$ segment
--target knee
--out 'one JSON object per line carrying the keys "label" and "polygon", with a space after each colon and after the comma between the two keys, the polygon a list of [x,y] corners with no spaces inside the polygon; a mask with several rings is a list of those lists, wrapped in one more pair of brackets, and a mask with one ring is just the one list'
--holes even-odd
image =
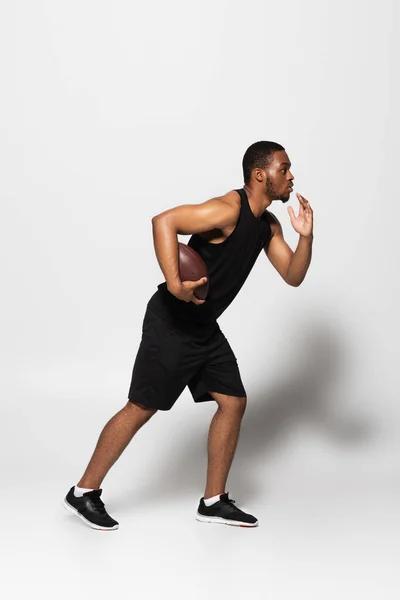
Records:
{"label": "knee", "polygon": [[149,419],[159,410],[157,409],[148,407],[138,402],[134,401],[128,400],[124,408],[129,411],[132,412],[136,412],[134,413],[140,412],[143,418],[145,419]]}
{"label": "knee", "polygon": [[236,403],[236,409],[238,413],[242,416],[244,415],[246,409],[247,403],[247,398],[245,397],[235,397],[231,399]]}
{"label": "knee", "polygon": [[243,416],[244,415],[247,403],[247,397],[239,397],[220,394],[212,394],[217,403],[219,408],[225,412],[233,412],[239,416]]}

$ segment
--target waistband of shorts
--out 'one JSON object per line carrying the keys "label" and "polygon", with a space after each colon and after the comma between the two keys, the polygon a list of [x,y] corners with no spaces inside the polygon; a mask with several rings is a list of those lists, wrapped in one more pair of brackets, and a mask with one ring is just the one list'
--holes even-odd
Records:
{"label": "waistband of shorts", "polygon": [[151,298],[147,305],[147,310],[154,314],[172,328],[191,338],[203,340],[211,337],[221,331],[216,320],[210,320],[198,321],[182,318],[172,310],[170,308],[156,292]]}

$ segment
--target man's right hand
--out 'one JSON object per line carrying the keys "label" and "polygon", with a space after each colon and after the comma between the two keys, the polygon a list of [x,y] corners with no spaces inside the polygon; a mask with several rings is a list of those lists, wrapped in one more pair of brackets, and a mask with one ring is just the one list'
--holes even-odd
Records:
{"label": "man's right hand", "polygon": [[203,285],[207,282],[207,278],[204,277],[196,281],[185,281],[180,284],[171,287],[167,285],[168,291],[172,294],[179,299],[184,301],[188,303],[192,302],[198,305],[204,304],[205,300],[201,300],[197,298],[194,294],[195,290],[199,287]]}

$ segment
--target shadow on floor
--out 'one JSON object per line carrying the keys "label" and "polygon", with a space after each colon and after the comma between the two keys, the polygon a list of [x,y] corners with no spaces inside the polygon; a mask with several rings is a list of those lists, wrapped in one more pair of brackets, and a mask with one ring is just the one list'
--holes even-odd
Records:
{"label": "shadow on floor", "polygon": [[[247,498],[255,495],[259,486],[246,465],[268,464],[284,447],[289,437],[301,427],[314,428],[335,443],[351,445],[368,443],[374,432],[372,424],[366,415],[350,415],[343,413],[343,398],[338,399],[335,382],[343,380],[352,371],[351,353],[345,342],[328,323],[315,321],[300,333],[301,346],[293,347],[278,378],[271,383],[271,375],[265,365],[266,379],[265,385],[258,383],[256,389],[250,390],[246,413],[242,424],[240,440],[228,483],[228,489],[242,490]],[[178,496],[187,495],[201,496],[204,488],[207,458],[206,451],[208,425],[204,428],[194,421],[186,423],[181,436],[174,437],[174,443],[165,447],[157,465],[149,465],[148,481],[140,487],[132,487],[132,493],[114,501],[114,510],[156,502],[171,501]],[[207,410],[212,418],[216,406],[208,402],[209,407],[196,406],[194,410]],[[266,356],[272,351],[269,345],[259,357]]]}

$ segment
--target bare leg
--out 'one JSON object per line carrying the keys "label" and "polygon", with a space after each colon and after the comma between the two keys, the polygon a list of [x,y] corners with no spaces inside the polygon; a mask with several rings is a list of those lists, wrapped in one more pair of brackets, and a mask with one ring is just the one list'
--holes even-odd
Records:
{"label": "bare leg", "polygon": [[247,400],[243,397],[235,397],[209,392],[218,404],[218,409],[211,422],[209,431],[208,444],[208,466],[206,487],[204,497],[208,498],[225,492],[226,481],[236,448],[239,436],[241,422],[245,409]]}
{"label": "bare leg", "polygon": [[90,488],[99,489],[106,474],[122,453],[133,437],[142,426],[157,412],[156,409],[146,409],[146,408],[128,401],[126,405],[107,422],[102,431],[93,454],[84,474],[78,483],[78,487]]}

